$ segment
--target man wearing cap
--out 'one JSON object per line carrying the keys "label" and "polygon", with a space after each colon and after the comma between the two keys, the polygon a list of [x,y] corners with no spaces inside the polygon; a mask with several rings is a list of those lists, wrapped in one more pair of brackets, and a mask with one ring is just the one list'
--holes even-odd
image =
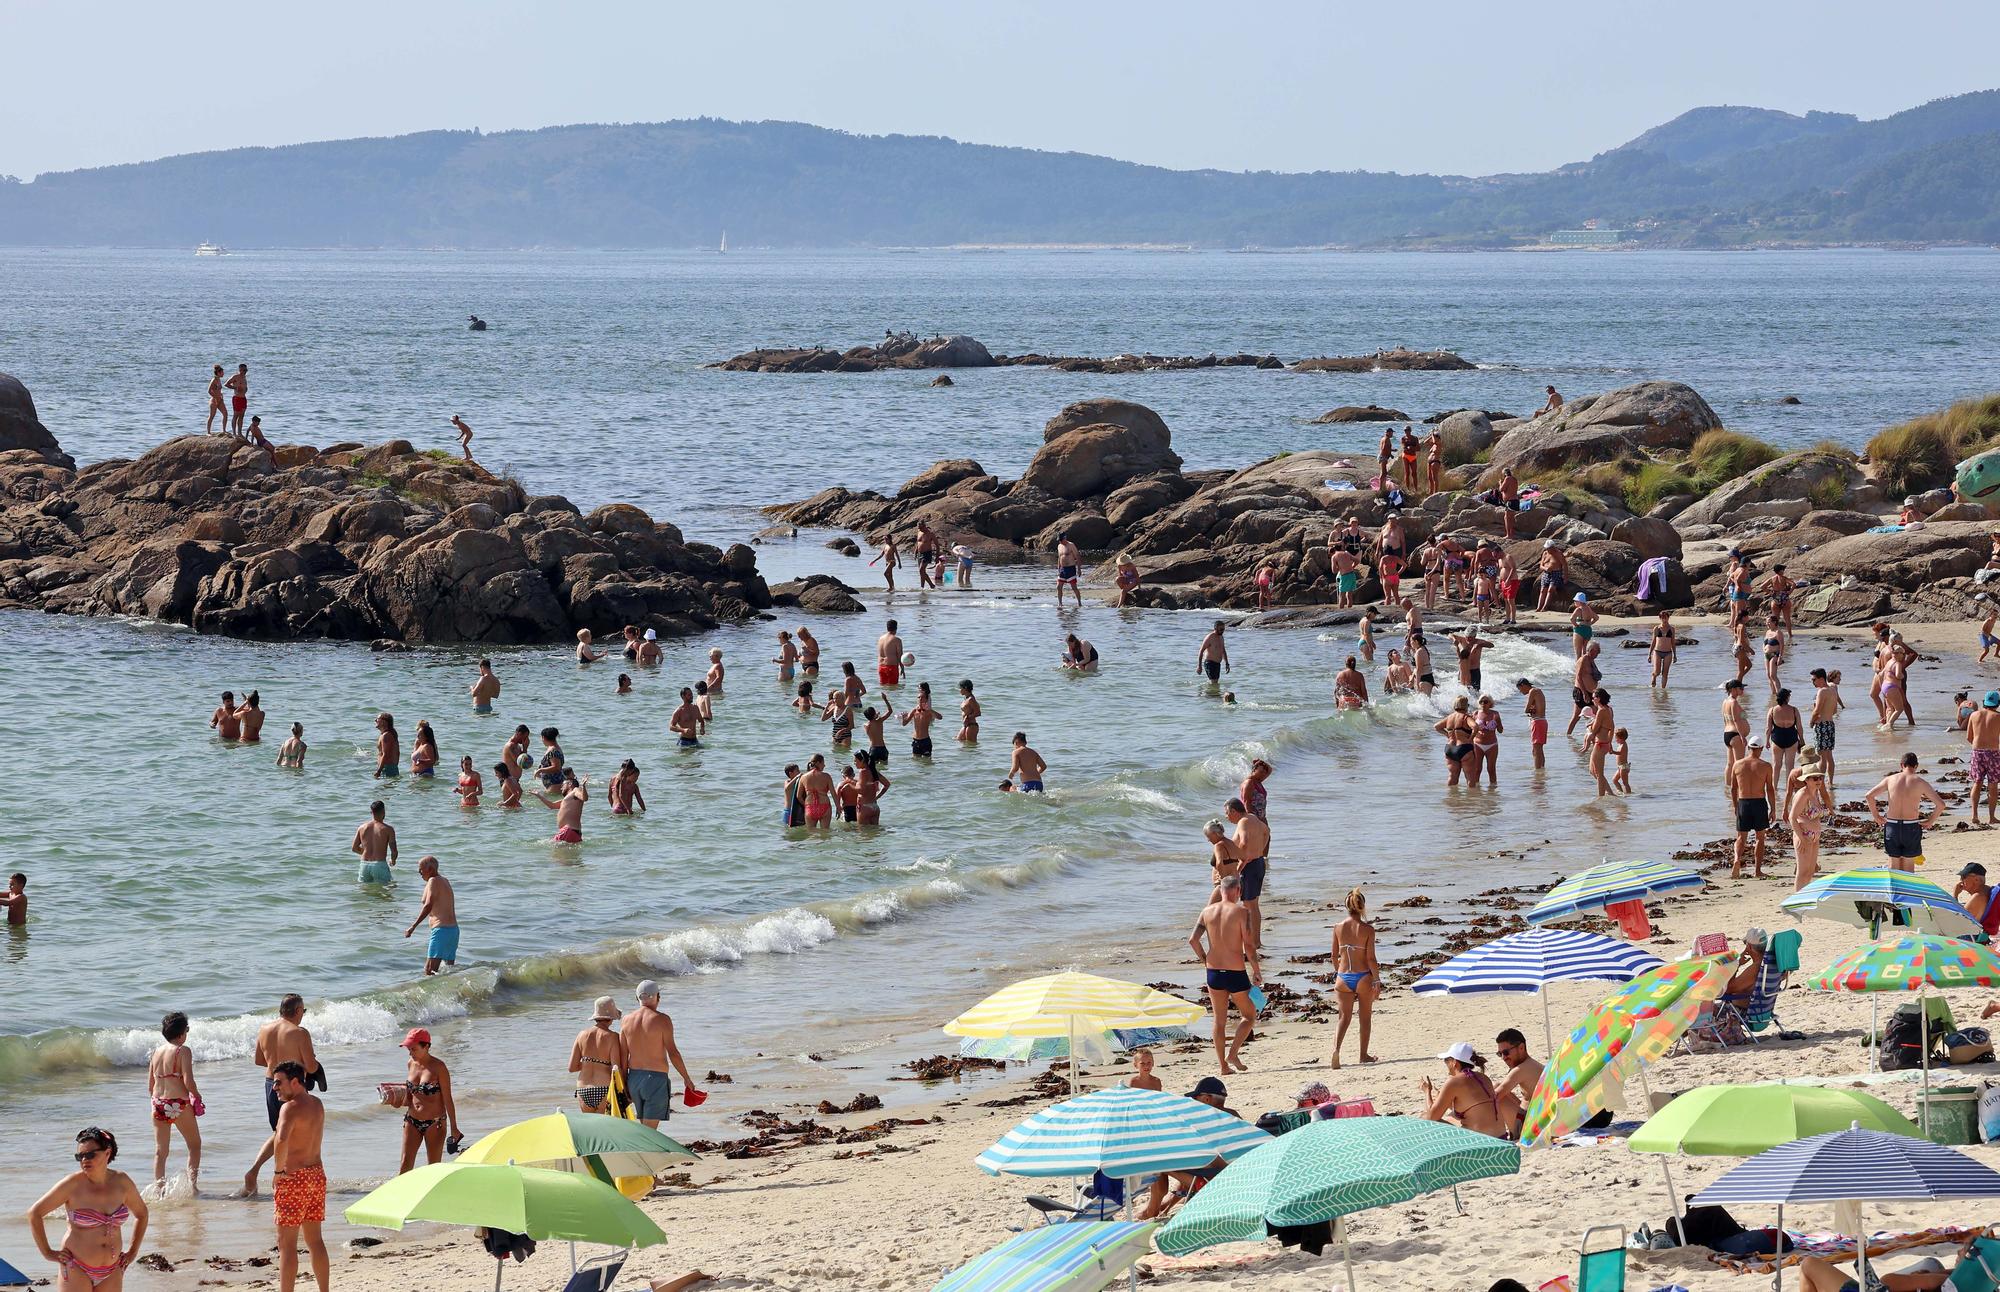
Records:
{"label": "man wearing cap", "polygon": [[1742,702],[1743,684],[1740,679],[1732,679],[1724,683],[1725,697],[1721,705],[1722,727],[1726,786],[1731,771],[1741,755],[1741,743],[1749,733],[1750,724]]}
{"label": "man wearing cap", "polygon": [[1770,796],[1773,783],[1773,768],[1763,759],[1764,739],[1758,735],[1748,739],[1744,756],[1732,763],[1728,777],[1729,793],[1735,805],[1736,840],[1734,846],[1731,878],[1741,878],[1746,837],[1755,834],[1753,877],[1761,879],[1766,843],[1765,836],[1770,824]]}
{"label": "man wearing cap", "polygon": [[1972,824],[1980,824],[1980,810],[1983,785],[1988,809],[1988,823],[2000,823],[2000,690],[1991,690],[1984,695],[1982,706],[1968,717],[1965,730],[1966,738],[1972,749],[1970,764]]}
{"label": "man wearing cap", "polygon": [[690,1107],[704,1097],[694,1084],[675,1042],[671,1017],[659,1009],[659,986],[650,978],[637,984],[638,1007],[623,1017],[620,1029],[626,1064],[626,1084],[639,1120],[652,1129],[670,1116],[671,1086],[669,1066],[680,1073]]}
{"label": "man wearing cap", "polygon": [[[1864,801],[1872,817],[1882,830],[1883,847],[1892,868],[1914,871],[1916,859],[1923,855],[1923,832],[1939,825],[1948,807],[1934,789],[1917,771],[1919,760],[1914,751],[1903,754],[1898,771],[1886,776],[1866,793]],[[1924,817],[1923,810],[1926,801],[1933,806],[1930,815]]]}
{"label": "man wearing cap", "polygon": [[481,658],[478,663],[478,676],[469,689],[474,713],[491,713],[494,700],[500,695],[501,686],[493,670],[489,659]]}
{"label": "man wearing cap", "polygon": [[1831,686],[1826,668],[1814,668],[1810,674],[1815,696],[1809,719],[1815,749],[1819,755],[1820,765],[1824,772],[1829,795],[1833,788],[1836,723],[1840,703],[1837,691]]}
{"label": "man wearing cap", "polygon": [[[1164,1173],[1154,1178],[1148,1200],[1138,1213],[1138,1220],[1157,1219],[1169,1205],[1185,1200],[1194,1190],[1197,1181],[1210,1181],[1221,1172],[1228,1163],[1219,1155],[1203,1167],[1190,1171],[1177,1171]],[[1227,1092],[1225,1083],[1215,1076],[1207,1076],[1200,1079],[1186,1097],[1232,1116],[1241,1115],[1226,1106]]]}
{"label": "man wearing cap", "polygon": [[575,1096],[584,1113],[610,1113],[609,1098],[614,1069],[626,1072],[628,1086],[630,1079],[625,1048],[621,1036],[611,1025],[619,1016],[614,1000],[608,995],[596,999],[591,1025],[578,1034],[573,1044],[567,1070],[576,1076]]}
{"label": "man wearing cap", "polygon": [[1953,891],[1953,896],[1989,937],[2000,933],[2000,901],[1995,901],[1995,893],[1987,881],[1987,871],[1981,863],[1971,862],[1962,867],[1958,874],[1958,882]]}

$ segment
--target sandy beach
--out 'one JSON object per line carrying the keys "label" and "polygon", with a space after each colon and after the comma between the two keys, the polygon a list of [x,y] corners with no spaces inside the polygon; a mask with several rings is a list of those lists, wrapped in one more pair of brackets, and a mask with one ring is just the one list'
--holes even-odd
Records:
{"label": "sandy beach", "polygon": [[[642,1204],[669,1235],[665,1245],[633,1254],[627,1274],[665,1280],[699,1269],[717,1277],[712,1288],[926,1288],[945,1271],[1038,1219],[1021,1201],[1029,1193],[1063,1194],[1065,1182],[987,1177],[972,1158],[1015,1123],[1056,1096],[1027,1084],[1046,1067],[1035,1063],[956,1087],[943,1083],[931,1102],[868,1113],[828,1116],[775,1090],[766,1108],[788,1124],[807,1118],[841,1133],[835,1140],[735,1161],[711,1153],[687,1170],[686,1187],[663,1187]],[[1421,1289],[1481,1288],[1504,1276],[1534,1286],[1576,1268],[1575,1246],[1587,1225],[1663,1223],[1669,1211],[1659,1156],[1634,1154],[1616,1140],[1590,1147],[1539,1148],[1525,1155],[1520,1176],[1464,1187],[1462,1216],[1447,1193],[1357,1217],[1352,1229],[1358,1284]],[[1391,966],[1372,1045],[1382,1062],[1349,1066],[1329,1072],[1332,1018],[1276,1015],[1245,1051],[1252,1072],[1229,1078],[1229,1106],[1248,1116],[1288,1106],[1303,1083],[1322,1079],[1342,1098],[1371,1098],[1381,1113],[1420,1114],[1419,1079],[1442,1074],[1434,1053],[1463,1038],[1490,1055],[1496,1031],[1517,1026],[1542,1059],[1541,1003],[1531,995],[1413,996]],[[1868,1081],[1871,1092],[1914,1117],[1915,1074],[1868,1077],[1869,999],[1788,990],[1778,1006],[1784,1024],[1807,1038],[1666,1059],[1649,1070],[1656,1095],[1727,1082],[1806,1079],[1833,1084]],[[366,1250],[336,1252],[336,1281],[347,1288],[473,1290],[492,1285],[493,1264],[466,1234],[413,1231]],[[1142,1268],[1156,1285],[1305,1292],[1344,1284],[1337,1249],[1317,1258],[1268,1243],[1213,1248],[1184,1258],[1148,1257]],[[1698,934],[1725,931],[1736,945],[1747,926],[1793,927],[1775,904],[1791,890],[1789,853],[1774,857],[1765,880],[1729,881],[1725,863],[1705,891],[1660,902],[1653,951],[1669,959],[1687,952]],[[1325,966],[1289,960],[1323,950],[1339,893],[1269,902],[1269,979],[1311,993]],[[1631,1287],[1680,1286],[1696,1291],[1758,1286],[1705,1260],[1701,1250],[1633,1252]],[[1992,1218],[1959,1204],[1871,1206],[1867,1222],[1877,1230],[1980,1223]],[[1987,834],[1947,827],[1933,835],[1923,874],[1948,886],[1959,864],[1991,854]],[[1863,931],[1817,919],[1804,921],[1803,968],[1812,972],[1864,940]],[[1214,1067],[1205,1039],[1165,1049],[1158,1068],[1168,1090],[1186,1090]],[[1157,961],[1139,958],[1100,971],[1192,988],[1198,975],[1162,941]],[[1561,984],[1550,996],[1558,1037],[1609,985]],[[541,1255],[508,1277],[509,1286],[557,1286],[566,1258],[560,1245],[544,1245]],[[1403,907],[1378,911],[1386,966],[1428,913]],[[1678,1191],[1690,1194],[1734,1164],[1735,1159],[1669,1158]],[[1791,1228],[1831,1229],[1830,1208],[1787,1213]],[[1974,1020],[1985,1001],[1974,993],[1950,994],[1959,1021]],[[1824,860],[1823,872],[1872,860],[1867,849]],[[1946,1084],[1978,1083],[1992,1064],[1944,1074]],[[1129,1068],[1121,1062],[1085,1078],[1089,1087],[1114,1082]],[[1975,1147],[1971,1153],[2000,1167],[2000,1151]],[[1848,780],[1839,797],[1848,802],[1866,787]],[[1738,1211],[1744,1224],[1771,1224],[1771,1217]]]}

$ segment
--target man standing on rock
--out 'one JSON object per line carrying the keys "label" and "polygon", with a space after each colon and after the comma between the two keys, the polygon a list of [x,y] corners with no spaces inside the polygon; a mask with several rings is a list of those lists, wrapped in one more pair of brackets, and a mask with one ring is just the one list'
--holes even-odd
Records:
{"label": "man standing on rock", "polygon": [[903,656],[905,652],[904,644],[898,633],[898,625],[896,619],[888,619],[886,623],[886,630],[878,639],[877,645],[878,661],[878,681],[883,687],[899,685]]}
{"label": "man standing on rock", "polygon": [[1728,774],[1729,793],[1734,802],[1736,835],[1731,872],[1732,878],[1741,878],[1746,837],[1755,834],[1753,876],[1761,880],[1767,833],[1770,823],[1770,796],[1773,780],[1773,768],[1762,758],[1763,742],[1762,737],[1753,737],[1748,740],[1744,756],[1733,763]]}
{"label": "man standing on rock", "polygon": [[1063,591],[1066,586],[1073,595],[1078,609],[1082,604],[1079,584],[1080,566],[1080,551],[1065,532],[1058,535],[1055,550],[1058,567],[1057,593],[1059,610],[1063,604]]}
{"label": "man standing on rock", "polygon": [[1538,591],[1537,612],[1548,612],[1551,604],[1560,594],[1566,580],[1566,559],[1560,547],[1555,540],[1546,540],[1538,561]]}
{"label": "man standing on rock", "polygon": [[1966,739],[1972,748],[1969,772],[1971,783],[1971,818],[1974,825],[1980,824],[1980,806],[1983,791],[1988,807],[1988,823],[2000,825],[2000,689],[1986,692],[1982,706],[1967,718]]}
{"label": "man standing on rock", "polygon": [[[1892,868],[1913,872],[1916,861],[1923,856],[1923,832],[1941,823],[1947,806],[1931,785],[1918,773],[1918,756],[1912,751],[1902,756],[1899,770],[1885,777],[1866,793],[1864,801],[1874,821],[1881,827],[1884,851]],[[1933,807],[1928,818],[1922,813],[1926,801]]]}
{"label": "man standing on rock", "polygon": [[1388,491],[1392,482],[1390,465],[1394,456],[1394,433],[1392,427],[1385,426],[1378,449],[1378,476],[1377,480],[1378,492]]}
{"label": "man standing on rock", "polygon": [[232,434],[240,438],[244,436],[244,420],[247,408],[248,390],[247,363],[239,363],[237,372],[224,383],[231,393],[231,411],[228,428]]}
{"label": "man standing on rock", "polygon": [[679,1072],[685,1087],[684,1099],[692,1107],[704,1098],[694,1083],[676,1045],[671,1017],[659,1009],[659,986],[649,978],[637,984],[638,1007],[622,1017],[620,1033],[628,1064],[627,1085],[638,1120],[651,1129],[671,1116],[671,1069]]}
{"label": "man standing on rock", "polygon": [[491,713],[494,700],[500,695],[501,686],[493,671],[490,659],[483,658],[478,661],[478,675],[470,689],[474,713]]}
{"label": "man standing on rock", "polygon": [[938,537],[925,520],[918,520],[916,530],[915,552],[921,587],[928,588],[941,586],[941,582],[934,582],[930,573],[930,566],[939,559],[940,546]]}
{"label": "man standing on rock", "polygon": [[1829,793],[1834,789],[1834,753],[1837,716],[1840,705],[1837,692],[1829,683],[1827,669],[1815,667],[1809,675],[1816,695],[1808,719]]}
{"label": "man standing on rock", "polygon": [[1519,509],[1520,489],[1518,480],[1512,468],[1502,467],[1502,477],[1496,490],[1503,513],[1503,532],[1505,541],[1512,541],[1515,536],[1515,518]]}
{"label": "man standing on rock", "polygon": [[1226,620],[1215,620],[1212,631],[1204,637],[1198,650],[1197,665],[1198,672],[1204,673],[1211,684],[1219,684],[1220,678],[1225,671],[1232,671],[1224,639]]}
{"label": "man standing on rock", "polygon": [[1419,492],[1418,475],[1418,454],[1420,443],[1412,428],[1406,426],[1402,435],[1401,446],[1405,489],[1413,494]]}
{"label": "man standing on rock", "polygon": [[1443,465],[1443,448],[1440,427],[1434,426],[1430,434],[1425,438],[1427,491],[1435,493],[1440,490]]}

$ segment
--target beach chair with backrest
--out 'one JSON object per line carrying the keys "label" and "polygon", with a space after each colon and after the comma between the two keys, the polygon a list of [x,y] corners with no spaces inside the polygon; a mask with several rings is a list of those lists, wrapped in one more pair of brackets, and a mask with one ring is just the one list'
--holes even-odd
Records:
{"label": "beach chair with backrest", "polygon": [[[1598,1226],[1586,1230],[1580,1244],[1579,1272],[1575,1292],[1624,1292],[1626,1284],[1626,1232],[1623,1226]],[[1593,1236],[1599,1234],[1616,1235],[1615,1246],[1592,1247]]]}
{"label": "beach chair with backrest", "polygon": [[1994,1237],[1993,1229],[1989,1227],[1974,1239],[1952,1270],[1948,1284],[1955,1292],[1996,1292],[2000,1287],[2000,1238]]}
{"label": "beach chair with backrest", "polygon": [[1718,1004],[1718,1010],[1732,1016],[1753,1042],[1776,1025],[1776,1029],[1768,1039],[1783,1038],[1784,1028],[1776,1013],[1777,999],[1787,980],[1788,973],[1780,968],[1775,957],[1766,954],[1748,994],[1739,998],[1726,998]]}
{"label": "beach chair with backrest", "polygon": [[564,1288],[564,1292],[608,1292],[627,1260],[629,1252],[620,1251],[588,1260],[579,1265]]}

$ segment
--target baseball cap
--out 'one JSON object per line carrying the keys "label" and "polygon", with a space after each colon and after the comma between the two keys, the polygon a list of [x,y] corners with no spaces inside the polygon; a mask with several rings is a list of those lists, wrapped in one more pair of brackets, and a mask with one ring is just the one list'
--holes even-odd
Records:
{"label": "baseball cap", "polygon": [[592,1018],[596,1020],[605,1020],[619,1017],[619,1011],[613,998],[609,996],[600,996],[595,1002]]}
{"label": "baseball cap", "polygon": [[1453,1044],[1435,1057],[1452,1060],[1465,1064],[1470,1064],[1475,1057],[1476,1053],[1470,1043],[1461,1041]]}
{"label": "baseball cap", "polygon": [[649,979],[642,980],[636,985],[635,992],[639,1000],[656,999],[660,994],[659,986],[656,981]]}
{"label": "baseball cap", "polygon": [[1987,708],[2000,708],[2000,690],[1991,690],[1984,695],[1983,706]]}
{"label": "baseball cap", "polygon": [[1765,740],[1760,736],[1752,736],[1747,743],[1749,748],[1760,749],[1765,747]]}
{"label": "baseball cap", "polygon": [[1193,1098],[1210,1095],[1214,1096],[1227,1097],[1227,1090],[1225,1085],[1219,1078],[1211,1076],[1202,1078],[1190,1093],[1188,1097]]}
{"label": "baseball cap", "polygon": [[431,1035],[426,1029],[420,1027],[410,1029],[403,1040],[398,1044],[402,1048],[407,1048],[420,1044],[427,1046],[431,1044]]}
{"label": "baseball cap", "polygon": [[1985,868],[1982,864],[1975,862],[1969,862],[1957,874],[1961,878],[1971,875],[1977,875],[1984,877],[1987,873]]}
{"label": "baseball cap", "polygon": [[1744,685],[1740,679],[1732,679],[1723,683],[1723,689],[1728,690],[1742,690]]}

